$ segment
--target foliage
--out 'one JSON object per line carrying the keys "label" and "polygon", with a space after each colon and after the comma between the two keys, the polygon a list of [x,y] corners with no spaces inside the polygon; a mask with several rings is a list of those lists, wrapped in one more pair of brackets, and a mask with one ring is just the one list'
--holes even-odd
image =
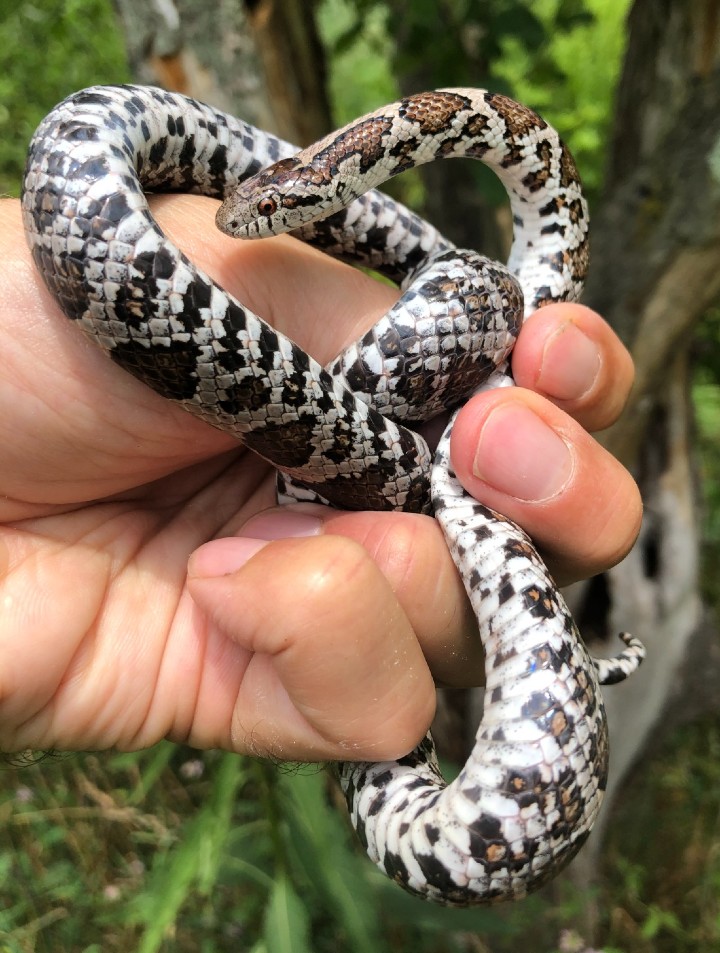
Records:
{"label": "foliage", "polygon": [[[476,948],[495,953],[516,953],[519,931],[533,931],[535,953],[585,951],[580,928],[588,897],[567,889],[551,904],[532,898],[501,912],[452,910],[435,907],[406,895],[377,872],[361,854],[339,809],[335,786],[316,768],[282,772],[273,766],[218,752],[202,753],[166,742],[142,753],[49,758],[37,764],[0,770],[0,950],[4,953],[113,953],[167,951],[279,953],[334,953],[338,948],[353,953],[455,953]],[[720,724],[716,719],[682,729],[639,771],[616,812],[605,857],[605,876],[597,901],[607,953],[708,953],[720,944]],[[467,945],[466,936],[483,937],[482,946]]]}
{"label": "foliage", "polygon": [[516,35],[510,33],[501,39],[501,54],[493,66],[493,74],[504,79],[517,99],[530,104],[558,129],[567,141],[582,172],[584,184],[591,198],[597,194],[602,183],[605,149],[610,136],[613,99],[625,43],[624,23],[631,0],[587,0],[582,4],[574,3],[575,16],[569,17],[562,0],[542,0],[533,6],[543,27],[543,36],[551,38],[533,51]]}
{"label": "foliage", "polygon": [[[360,18],[351,0],[323,0],[317,11],[318,27],[325,45],[331,53],[328,88],[334,118],[338,125],[343,125],[372,108],[397,98],[399,92],[396,78],[391,68],[393,43],[388,24],[389,9],[383,4],[376,4]],[[357,81],[360,75],[363,82]]]}
{"label": "foliage", "polygon": [[[4,833],[0,843],[0,949],[5,953],[127,952],[252,950],[256,953],[332,953],[339,948],[355,953],[389,953],[403,945],[420,953],[448,953],[462,948],[450,931],[511,932],[491,911],[444,911],[405,895],[378,873],[356,849],[324,773],[314,768],[291,774],[252,760],[214,751],[202,754],[167,743],[137,754],[52,758],[33,765],[4,768],[0,790],[0,819]],[[537,915],[537,905],[527,903],[526,915]]]}
{"label": "foliage", "polygon": [[[443,0],[324,0],[320,7],[320,25],[332,55],[331,96],[341,123],[397,95],[397,76],[402,76],[416,89],[414,78],[422,62],[422,81],[434,86],[487,86],[512,95],[541,112],[567,140],[580,166],[586,186],[591,195],[600,188],[604,163],[604,148],[609,136],[613,96],[625,43],[623,25],[631,0]],[[499,200],[504,194],[499,188],[494,195]],[[430,51],[422,60],[417,51]],[[364,82],[356,83],[360,71]]]}
{"label": "foliage", "polygon": [[[475,85],[488,78],[490,66],[503,55],[503,43],[509,37],[514,37],[525,48],[538,51],[548,40],[545,25],[535,11],[540,4],[525,0],[416,0],[348,0],[342,4],[351,16],[332,51],[335,55],[351,47],[365,31],[374,16],[381,15],[394,39],[391,50],[393,74],[411,77],[421,63],[424,75],[429,75],[434,85]],[[586,17],[583,5],[575,0],[560,0],[555,6],[555,25],[564,28]]]}
{"label": "foliage", "polygon": [[609,911],[606,927],[609,942],[622,949],[650,953],[709,953],[720,947],[720,722],[716,716],[679,729],[652,758],[646,761],[616,811],[606,850],[606,876],[602,908]]}
{"label": "foliage", "polygon": [[129,79],[123,45],[108,0],[28,0],[16,3],[6,0],[0,7],[0,194],[18,195],[26,147],[34,129],[51,106],[76,90],[95,83],[123,82]]}

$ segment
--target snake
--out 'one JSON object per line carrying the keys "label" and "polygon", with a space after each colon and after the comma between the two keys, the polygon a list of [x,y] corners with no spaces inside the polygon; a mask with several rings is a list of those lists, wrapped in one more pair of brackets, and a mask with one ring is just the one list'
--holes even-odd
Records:
{"label": "snake", "polygon": [[[338,763],[337,773],[353,825],[370,858],[393,880],[415,895],[450,906],[484,905],[524,897],[556,875],[582,847],[598,814],[608,773],[608,727],[600,685],[620,681],[639,666],[645,648],[629,634],[616,657],[596,659],[589,654],[562,595],[529,537],[514,523],[469,496],[452,470],[449,441],[457,409],[478,389],[513,385],[508,358],[523,321],[549,302],[577,300],[588,265],[588,212],[575,162],[555,130],[533,111],[501,94],[473,88],[441,89],[406,97],[361,118],[304,150],[184,95],[144,86],[92,86],[65,99],[41,122],[30,143],[22,191],[23,224],[36,267],[64,313],[119,365],[164,397],[242,442],[278,468],[281,499],[315,499],[342,508],[435,513],[470,599],[485,655],[484,709],[472,752],[451,784],[442,777],[431,735],[398,761]],[[196,192],[221,199],[216,224],[227,234],[253,239],[286,231],[332,255],[373,269],[401,285],[401,299],[373,328],[325,367],[206,276],[164,234],[150,213],[146,192]],[[514,239],[507,266],[457,248],[428,222],[376,189],[388,177],[432,160],[463,157],[480,160],[496,172],[509,194]],[[411,424],[449,411],[454,411],[434,454]]]}

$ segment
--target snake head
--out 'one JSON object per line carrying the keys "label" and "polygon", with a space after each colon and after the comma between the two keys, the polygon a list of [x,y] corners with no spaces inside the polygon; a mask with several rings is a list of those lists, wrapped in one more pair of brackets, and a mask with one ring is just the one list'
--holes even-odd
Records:
{"label": "snake head", "polygon": [[288,232],[326,214],[316,172],[297,157],[280,160],[251,178],[240,183],[223,202],[216,215],[216,225],[223,233],[240,238],[261,238]]}

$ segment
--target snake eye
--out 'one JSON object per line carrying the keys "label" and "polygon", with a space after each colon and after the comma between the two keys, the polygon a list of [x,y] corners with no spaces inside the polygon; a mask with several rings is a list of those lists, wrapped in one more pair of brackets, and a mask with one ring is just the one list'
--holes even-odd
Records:
{"label": "snake eye", "polygon": [[277,203],[274,199],[267,197],[262,199],[258,202],[257,209],[258,213],[264,216],[271,216],[277,211]]}

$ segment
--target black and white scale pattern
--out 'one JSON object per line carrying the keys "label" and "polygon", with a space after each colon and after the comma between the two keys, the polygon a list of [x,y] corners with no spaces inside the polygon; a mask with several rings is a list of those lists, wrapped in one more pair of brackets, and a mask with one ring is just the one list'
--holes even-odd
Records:
{"label": "black and white scale pattern", "polygon": [[[482,904],[523,896],[558,872],[584,842],[599,808],[607,772],[607,731],[599,683],[620,680],[637,667],[644,651],[635,639],[615,660],[591,660],[559,593],[528,538],[518,527],[466,496],[449,466],[449,424],[432,466],[425,441],[400,423],[428,418],[463,401],[477,387],[511,383],[505,364],[525,314],[550,301],[576,299],[587,267],[587,212],[574,162],[554,131],[534,113],[502,96],[468,88],[420,94],[379,110],[293,157],[293,147],[194,100],[148,87],[90,87],[60,104],[40,125],[30,145],[22,202],[27,237],[37,266],[64,311],[118,363],[158,392],[237,438],[279,467],[293,493],[314,493],[343,508],[430,510],[430,496],[474,607],[487,660],[485,711],[472,754],[456,781],[447,786],[439,774],[431,737],[398,763],[342,763],[338,769],[352,819],[372,859],[406,889],[444,904]],[[391,313],[326,369],[212,282],[167,239],[151,217],[144,194],[146,190],[195,192],[225,198],[217,217],[223,231],[254,237],[290,230],[333,254],[371,266],[404,283],[405,295]],[[496,170],[510,194],[516,232],[508,268],[456,249],[424,221],[372,189],[389,176],[425,161],[463,155],[481,159]]]}

